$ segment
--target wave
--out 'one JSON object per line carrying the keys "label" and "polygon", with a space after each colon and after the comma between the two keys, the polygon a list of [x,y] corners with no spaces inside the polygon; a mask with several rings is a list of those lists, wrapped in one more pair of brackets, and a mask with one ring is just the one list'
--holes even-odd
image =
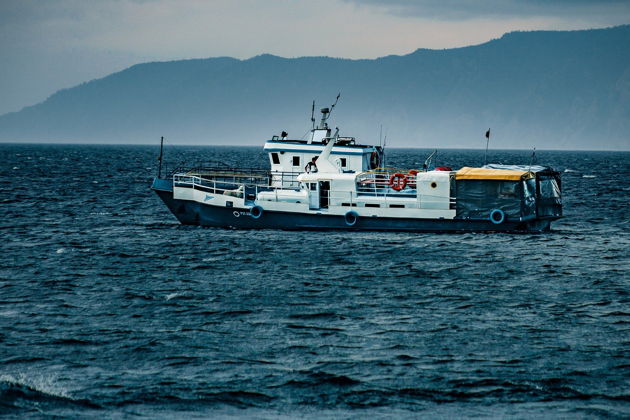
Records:
{"label": "wave", "polygon": [[[6,163],[25,169],[11,172],[11,188],[0,191],[0,200],[8,210],[0,229],[7,249],[0,265],[0,347],[2,355],[0,374],[9,373],[0,383],[0,413],[8,410],[14,418],[37,414],[79,417],[91,401],[104,407],[93,417],[170,417],[183,417],[179,410],[208,417],[225,408],[236,417],[255,417],[250,411],[239,413],[240,407],[262,407],[300,418],[301,410],[341,409],[339,417],[387,417],[388,410],[433,406],[468,407],[489,418],[512,412],[512,404],[530,404],[548,417],[572,416],[579,407],[598,406],[615,413],[613,406],[627,402],[627,380],[630,370],[627,356],[628,296],[624,273],[629,228],[624,201],[630,190],[609,176],[612,167],[618,179],[629,178],[628,154],[557,154],[552,166],[566,169],[566,215],[551,232],[542,235],[432,234],[365,232],[233,231],[180,225],[151,191],[143,162],[152,149],[106,149],[55,146],[46,151],[50,164]],[[568,337],[585,337],[574,345],[557,345],[560,326]],[[356,407],[370,409],[383,406],[382,416],[351,411]],[[63,381],[33,377],[63,370]],[[557,416],[548,414],[557,402],[567,411]],[[101,182],[96,187],[76,174],[85,173]],[[506,404],[506,411],[484,410],[496,404]],[[207,148],[208,158],[224,151]],[[111,152],[119,150],[122,158],[111,160]],[[394,150],[393,155],[422,160]],[[598,184],[598,188],[581,188],[582,184]],[[72,162],[59,164],[68,153]],[[528,417],[522,408],[515,417]],[[551,297],[544,290],[559,291]]]}
{"label": "wave", "polygon": [[[11,364],[30,363],[41,361],[48,361],[51,359],[40,357],[36,357],[16,356],[12,356],[14,357],[9,357],[2,360],[0,362],[1,363],[5,365]],[[2,381],[1,377],[0,375],[0,381]]]}
{"label": "wave", "polygon": [[162,407],[167,406],[179,406],[186,410],[196,406],[213,406],[220,405],[241,408],[267,407],[276,398],[266,394],[258,392],[242,390],[228,390],[216,392],[197,392],[194,398],[190,398],[176,395],[167,395],[157,392],[153,393],[151,392],[143,393],[134,397],[113,403],[114,406],[123,407],[133,405],[151,405],[158,404]]}
{"label": "wave", "polygon": [[70,396],[68,392],[57,384],[49,377],[36,377],[20,374],[16,376],[4,374],[0,376],[0,407],[9,410],[37,409],[38,411],[45,407],[50,409],[54,406],[66,406],[92,408],[101,408],[101,406],[85,399],[76,399]]}
{"label": "wave", "polygon": [[318,312],[314,313],[301,313],[291,314],[287,317],[290,319],[317,319],[321,318],[325,319],[334,318],[339,318],[339,315],[333,312]]}

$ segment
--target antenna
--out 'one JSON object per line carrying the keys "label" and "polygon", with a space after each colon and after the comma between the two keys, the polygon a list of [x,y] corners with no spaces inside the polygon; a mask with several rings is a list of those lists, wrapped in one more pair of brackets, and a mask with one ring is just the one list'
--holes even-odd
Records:
{"label": "antenna", "polygon": [[315,111],[315,100],[313,100],[312,105],[311,119],[312,125],[312,130],[314,130],[315,126],[314,109]]}
{"label": "antenna", "polygon": [[434,150],[428,157],[425,161],[423,165],[423,169],[424,171],[428,171],[430,165],[432,160],[437,153],[437,150]]}
{"label": "antenna", "polygon": [[383,160],[382,167],[385,168],[386,166],[385,161],[386,159],[385,150],[387,138],[387,130],[386,130],[384,139],[383,140],[382,152]]}
{"label": "antenna", "polygon": [[530,165],[528,171],[529,172],[531,172],[531,168],[534,164],[536,159],[536,154],[535,156],[536,150],[535,146],[533,149],[533,151],[531,156]]}
{"label": "antenna", "polygon": [[379,144],[382,148],[383,143],[382,140],[382,124],[380,124],[379,140]]}
{"label": "antenna", "polygon": [[330,109],[328,117],[329,117],[337,103],[340,97],[340,92],[339,92],[334,103],[332,105]]}
{"label": "antenna", "polygon": [[322,117],[318,129],[328,129],[328,126],[326,122],[330,116],[340,97],[340,93],[339,93],[334,103],[331,107],[332,108],[323,108],[321,109]]}

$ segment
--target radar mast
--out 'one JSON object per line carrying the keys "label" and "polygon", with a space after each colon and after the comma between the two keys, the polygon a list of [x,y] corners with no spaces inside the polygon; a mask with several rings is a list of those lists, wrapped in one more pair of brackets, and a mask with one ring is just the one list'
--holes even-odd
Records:
{"label": "radar mast", "polygon": [[[330,137],[331,131],[328,125],[327,121],[332,113],[332,112],[337,104],[340,97],[340,92],[336,98],[335,102],[331,106],[330,108],[326,107],[320,109],[321,114],[322,114],[320,122],[317,128],[313,128],[311,131],[311,137],[308,142],[308,144],[315,142],[321,142],[324,138]],[[313,114],[315,103],[313,102],[311,121],[312,121],[314,125],[314,119]]]}

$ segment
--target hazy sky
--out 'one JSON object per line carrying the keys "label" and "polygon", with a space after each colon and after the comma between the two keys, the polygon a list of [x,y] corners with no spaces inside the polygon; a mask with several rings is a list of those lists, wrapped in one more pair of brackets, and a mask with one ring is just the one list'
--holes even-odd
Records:
{"label": "hazy sky", "polygon": [[372,58],[392,54],[406,54],[418,48],[446,48],[481,43],[513,30],[552,29],[585,29],[630,23],[630,0],[224,0],[0,0],[0,115],[41,101],[57,90],[112,73],[139,62],[220,56],[244,58],[266,53],[289,57],[317,55],[354,58]]}

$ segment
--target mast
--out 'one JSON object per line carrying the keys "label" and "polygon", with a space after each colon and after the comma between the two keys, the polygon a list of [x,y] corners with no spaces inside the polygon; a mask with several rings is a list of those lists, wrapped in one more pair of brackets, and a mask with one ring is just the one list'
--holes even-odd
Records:
{"label": "mast", "polygon": [[164,138],[162,135],[160,143],[160,153],[158,159],[159,163],[158,168],[158,178],[161,178],[162,159],[163,157],[163,142]]}
{"label": "mast", "polygon": [[337,96],[335,101],[330,108],[325,107],[320,110],[322,114],[322,117],[318,129],[328,129],[327,121],[335,107],[340,97],[340,92]]}

